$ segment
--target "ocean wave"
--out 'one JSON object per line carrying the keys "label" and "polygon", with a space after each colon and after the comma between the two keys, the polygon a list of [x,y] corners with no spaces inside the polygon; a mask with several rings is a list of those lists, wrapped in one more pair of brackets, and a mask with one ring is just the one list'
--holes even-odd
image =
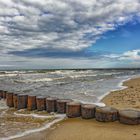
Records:
{"label": "ocean wave", "polygon": [[55,71],[49,73],[51,74],[56,74],[60,75],[58,74],[66,76],[80,74],[86,74],[91,73],[95,73],[98,71],[88,70],[59,70]]}
{"label": "ocean wave", "polygon": [[12,77],[17,76],[17,74],[0,74],[0,77]]}
{"label": "ocean wave", "polygon": [[40,79],[33,79],[19,80],[14,80],[15,82],[24,83],[33,83],[36,82],[34,83],[39,82],[48,82],[54,80],[51,78],[42,78]]}
{"label": "ocean wave", "polygon": [[76,75],[68,76],[73,79],[77,78],[88,77],[92,77],[97,76],[97,74],[94,74],[90,75]]}

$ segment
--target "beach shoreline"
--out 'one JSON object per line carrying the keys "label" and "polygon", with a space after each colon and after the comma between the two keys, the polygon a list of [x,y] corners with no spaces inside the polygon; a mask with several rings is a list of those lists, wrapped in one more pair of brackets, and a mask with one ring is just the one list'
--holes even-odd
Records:
{"label": "beach shoreline", "polygon": [[121,83],[122,89],[118,90],[111,91],[110,93],[103,98],[102,99],[101,101],[105,103],[108,107],[109,106],[119,109],[125,109],[127,108],[136,109],[140,110],[140,99],[139,101],[140,97],[140,77],[133,77],[133,78],[123,81],[122,85]]}
{"label": "beach shoreline", "polygon": [[[127,79],[121,80],[121,82],[119,82],[117,86],[118,88],[111,90],[107,92],[106,93],[99,97],[99,101],[101,101],[102,102],[104,98],[110,94],[111,93],[115,91],[123,90],[123,89],[129,88],[127,86],[123,85],[123,83],[130,80],[133,79],[134,77],[131,77],[131,78],[126,78]],[[119,88],[119,89],[118,89]]]}
{"label": "beach shoreline", "polygon": [[[65,119],[60,122],[55,124],[52,126],[47,130],[42,131],[29,135],[15,139],[13,140],[26,140],[31,139],[38,140],[36,139],[43,140],[70,140],[75,138],[77,140],[81,140],[82,137],[87,137],[84,135],[89,135],[87,140],[92,140],[93,138],[98,139],[103,140],[102,135],[105,137],[103,138],[109,139],[110,135],[111,135],[113,140],[118,140],[119,137],[125,140],[125,139],[129,140],[133,139],[138,140],[140,136],[139,134],[138,136],[138,131],[140,131],[140,125],[134,126],[123,125],[118,122],[118,121],[110,123],[101,123],[94,120],[96,119],[88,120],[84,120],[80,118],[76,118],[74,119]],[[101,100],[103,102],[107,105],[119,109],[127,108],[136,109],[140,110],[140,105],[136,97],[140,97],[139,95],[140,93],[140,88],[139,82],[140,84],[140,78],[134,78],[125,80],[121,85],[123,88],[119,90],[112,91]],[[118,130],[122,130],[125,128],[127,132],[128,131],[132,131],[132,135],[126,137],[122,136],[127,133],[126,132],[124,133]],[[122,95],[123,97],[128,96],[129,98],[130,99],[126,99],[124,103],[123,100],[119,100],[119,102],[115,102],[115,100],[122,99]],[[107,134],[102,134],[98,131],[98,127],[99,127],[101,131],[105,132]],[[73,131],[73,128],[77,128],[77,130]],[[112,127],[113,127],[117,128],[116,129],[115,131]],[[112,101],[113,99],[114,103],[112,105]],[[85,130],[89,130],[89,133]],[[116,131],[120,132],[116,134]],[[99,135],[94,135],[94,134],[95,133]],[[133,92],[136,90],[138,92]],[[92,133],[90,132],[94,131],[94,133]],[[130,100],[132,97],[132,103],[131,100]],[[79,134],[80,132],[81,136]],[[135,105],[134,103],[135,100]]]}
{"label": "beach shoreline", "polygon": [[102,102],[104,98],[113,92],[123,90],[128,88],[128,86],[126,85],[124,85],[124,83],[131,80],[131,79],[135,79],[140,78],[140,75],[135,75],[125,78],[118,83],[117,88],[114,88],[114,89],[107,92],[101,96],[100,96],[98,101],[100,102],[101,101]]}

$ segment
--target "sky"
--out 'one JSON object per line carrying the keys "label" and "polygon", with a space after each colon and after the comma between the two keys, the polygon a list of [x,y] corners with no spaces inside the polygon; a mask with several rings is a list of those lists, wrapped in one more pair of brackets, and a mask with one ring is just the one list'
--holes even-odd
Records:
{"label": "sky", "polygon": [[50,69],[73,68],[140,68],[140,0],[88,0],[84,1],[78,0],[0,0],[0,69]]}

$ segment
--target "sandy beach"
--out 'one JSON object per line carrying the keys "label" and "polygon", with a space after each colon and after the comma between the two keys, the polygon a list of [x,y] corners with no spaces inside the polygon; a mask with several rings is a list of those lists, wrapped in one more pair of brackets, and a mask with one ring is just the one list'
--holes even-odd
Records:
{"label": "sandy beach", "polygon": [[140,78],[134,78],[136,79],[132,79],[124,82],[123,85],[124,86],[128,87],[122,90],[116,91],[114,91],[112,92],[103,98],[102,101],[103,102],[107,105],[108,105],[112,107],[114,107],[118,109],[129,108],[138,109],[139,111],[140,107]]}
{"label": "sandy beach", "polygon": [[59,140],[94,140],[92,139],[99,140],[139,140],[140,136],[139,132],[140,130],[140,126],[133,126],[121,124],[119,122],[115,122],[107,123],[98,122],[94,119],[88,120],[84,120],[80,118],[75,118],[77,119],[68,119],[64,121],[62,121],[59,125],[57,124],[49,129],[49,131],[45,131],[37,133],[31,135],[16,139],[17,140]]}
{"label": "sandy beach", "polygon": [[[53,126],[48,130],[42,131],[43,132],[34,133],[31,135],[23,137],[14,140],[27,140],[31,139],[38,140],[73,140],[71,139],[80,140],[91,140],[95,139],[104,140],[139,140],[140,136],[139,132],[140,130],[140,126],[138,125],[132,125],[134,126],[121,124],[118,121],[109,123],[104,123],[98,122],[94,119],[89,120],[85,120],[80,118],[76,118],[72,119],[67,119]],[[140,109],[140,78],[136,78],[130,80],[123,83],[123,86],[128,86],[128,88],[121,90],[112,92],[103,99],[102,100],[105,104],[116,108],[119,109],[127,108]]]}

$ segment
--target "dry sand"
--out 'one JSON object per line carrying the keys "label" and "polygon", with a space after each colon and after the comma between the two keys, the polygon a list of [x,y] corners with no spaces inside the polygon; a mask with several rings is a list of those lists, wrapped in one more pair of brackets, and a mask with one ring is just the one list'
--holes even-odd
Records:
{"label": "dry sand", "polygon": [[33,134],[29,136],[23,137],[15,140],[140,140],[140,126],[133,126],[121,124],[118,122],[104,123],[95,121],[95,119],[91,120],[84,120],[80,118],[75,118],[77,119],[68,119],[62,122],[58,125],[53,126],[49,131],[45,131]]}
{"label": "dry sand", "polygon": [[[95,121],[95,119],[89,120],[84,120],[80,118],[77,118],[73,119],[67,119],[58,124],[57,124],[53,126],[48,130],[41,132],[40,132],[27,136],[17,139],[15,140],[140,140],[140,125],[127,125],[121,124],[118,122],[104,123]],[[123,84],[129,88],[119,91],[112,92],[108,95],[102,100],[107,105],[115,107],[119,109],[127,108],[131,108],[140,109],[140,78],[136,78],[123,83]]]}
{"label": "dry sand", "polygon": [[132,108],[140,110],[140,78],[134,78],[136,79],[132,79],[123,83],[123,86],[127,86],[128,88],[121,90],[112,92],[103,99],[102,102],[103,102],[107,105],[114,107],[118,109],[128,108]]}

